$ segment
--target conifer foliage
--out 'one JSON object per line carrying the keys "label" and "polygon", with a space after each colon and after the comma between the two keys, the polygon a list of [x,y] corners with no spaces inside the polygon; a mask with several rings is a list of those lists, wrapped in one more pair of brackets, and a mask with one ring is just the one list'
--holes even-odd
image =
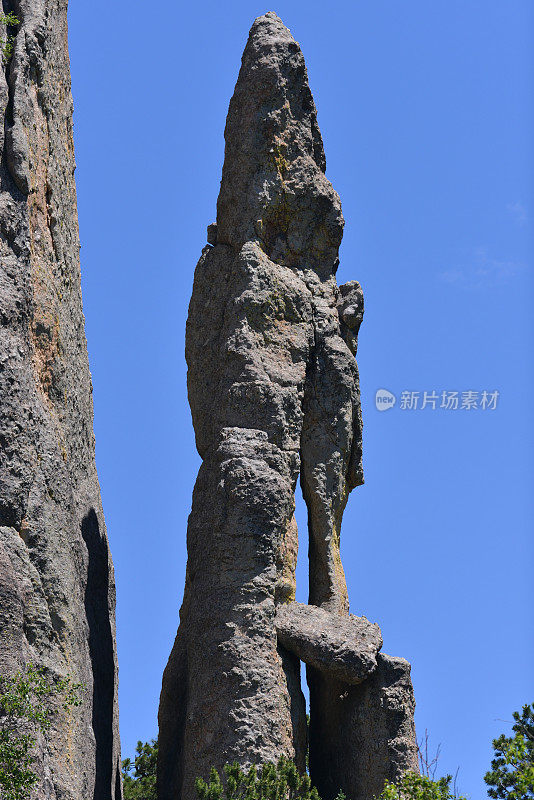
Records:
{"label": "conifer foliage", "polygon": [[150,742],[144,742],[138,741],[136,749],[136,755],[133,763],[128,757],[122,761],[122,767],[124,800],[156,800],[156,779],[158,748],[158,740],[154,739]]}
{"label": "conifer foliage", "polygon": [[497,799],[520,800],[529,800],[534,797],[534,703],[523,707],[522,713],[513,712],[515,722],[512,728],[515,735],[507,738],[504,734],[493,741],[495,756],[491,763],[491,770],[486,773],[484,780],[489,787],[488,792],[489,797]]}
{"label": "conifer foliage", "polygon": [[271,763],[264,764],[258,769],[253,765],[245,773],[237,762],[225,765],[223,780],[216,769],[212,768],[208,783],[199,777],[196,782],[196,789],[199,800],[320,800],[317,790],[312,786],[309,774],[300,775],[294,763],[282,755],[276,765]]}

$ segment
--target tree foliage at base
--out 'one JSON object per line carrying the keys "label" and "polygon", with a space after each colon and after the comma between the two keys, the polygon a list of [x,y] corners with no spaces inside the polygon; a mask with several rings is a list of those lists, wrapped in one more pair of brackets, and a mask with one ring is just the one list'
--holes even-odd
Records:
{"label": "tree foliage at base", "polygon": [[[277,764],[267,763],[244,771],[237,762],[224,766],[222,779],[215,767],[210,771],[209,782],[197,777],[195,785],[198,800],[321,800],[317,791],[312,785],[309,775],[301,775],[293,762],[282,755]],[[492,770],[486,774],[485,780],[489,787],[488,795],[496,800],[534,800],[534,704],[524,706],[522,713],[514,712],[514,737],[501,736],[493,742],[496,757],[492,761]],[[434,758],[428,756],[428,734],[426,734],[419,749],[423,774],[408,773],[396,783],[387,781],[382,792],[376,800],[467,800],[464,796],[458,795],[452,784],[452,776],[434,779],[439,750]],[[157,739],[149,743],[138,742],[134,765],[128,758],[123,762],[124,800],[156,800],[156,785]],[[341,791],[335,800],[347,800]]]}
{"label": "tree foliage at base", "polygon": [[396,784],[387,781],[381,794],[378,800],[466,800],[466,798],[456,795],[451,789],[452,776],[447,776],[435,780],[425,775],[419,775],[415,773],[406,773]]}
{"label": "tree foliage at base", "polygon": [[300,775],[294,763],[282,755],[276,765],[272,763],[267,763],[258,768],[253,765],[245,773],[237,762],[225,765],[223,781],[215,768],[211,768],[209,783],[198,777],[195,784],[199,800],[320,800],[317,790],[312,786],[309,775]]}
{"label": "tree foliage at base", "polygon": [[156,778],[158,747],[158,739],[144,743],[138,740],[134,763],[128,758],[122,761],[124,800],[156,800]]}
{"label": "tree foliage at base", "polygon": [[534,797],[534,704],[526,704],[520,713],[515,711],[513,715],[515,722],[512,729],[516,735],[507,738],[504,734],[493,741],[495,756],[491,763],[491,770],[485,775],[484,780],[489,787],[488,792],[489,797],[497,799],[520,800],[528,800]]}

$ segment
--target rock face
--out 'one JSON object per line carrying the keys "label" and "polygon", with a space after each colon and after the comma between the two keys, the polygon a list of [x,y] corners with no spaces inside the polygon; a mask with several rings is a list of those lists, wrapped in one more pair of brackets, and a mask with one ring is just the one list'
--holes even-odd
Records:
{"label": "rock face", "polygon": [[[93,412],[81,295],[69,63],[67,48],[67,0],[18,0],[9,6],[21,23],[7,32],[15,36],[13,56],[0,71],[0,105],[3,122],[0,131],[0,551],[0,672],[12,672],[31,662],[46,669],[50,677],[68,675],[85,686],[83,705],[68,712],[59,707],[48,745],[41,742],[36,766],[41,779],[33,797],[62,800],[118,800],[121,796],[117,703],[117,667],[115,649],[115,587],[94,459]],[[0,32],[5,42],[5,27]]]}
{"label": "rock face", "polygon": [[316,670],[308,678],[310,689],[310,761],[314,783],[318,786],[322,798],[336,798],[340,786],[349,793],[346,797],[372,800],[380,795],[386,779],[396,782],[406,771],[419,772],[415,731],[413,719],[415,705],[410,677],[410,665],[404,659],[378,654],[377,668],[368,679],[356,686],[351,686]]}
{"label": "rock face", "polygon": [[[224,131],[226,147],[216,223],[209,225],[206,245],[196,269],[186,335],[189,398],[201,465],[194,491],[187,536],[188,558],[185,590],[177,637],[164,675],[160,707],[158,793],[160,800],[194,800],[194,779],[235,759],[244,764],[276,759],[283,752],[304,769],[307,746],[305,704],[300,687],[300,658],[308,663],[312,720],[327,714],[326,704],[340,687],[349,699],[343,718],[350,725],[364,707],[362,723],[354,730],[354,744],[376,731],[382,742],[368,741],[365,753],[378,785],[384,772],[373,760],[389,752],[391,712],[382,704],[381,637],[377,626],[350,616],[340,550],[340,523],[350,490],[363,482],[361,459],[361,420],[358,373],[354,356],[363,312],[362,291],[355,281],[338,288],[335,277],[344,222],[339,198],[325,175],[325,157],[301,48],[272,11],[253,23]],[[298,545],[294,494],[299,475],[309,515],[310,607],[295,603],[295,570]],[[345,765],[336,764],[335,784],[354,800],[370,800],[358,757],[343,745]],[[321,754],[317,727],[312,723],[312,775],[325,799],[330,800],[328,753]],[[412,719],[413,705],[397,706],[394,713]],[[409,754],[400,770],[413,765],[414,741]]]}

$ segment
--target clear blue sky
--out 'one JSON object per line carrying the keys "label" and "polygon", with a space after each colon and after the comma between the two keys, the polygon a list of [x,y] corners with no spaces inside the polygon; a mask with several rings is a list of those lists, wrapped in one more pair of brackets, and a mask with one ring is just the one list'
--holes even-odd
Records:
{"label": "clear blue sky", "polygon": [[[353,611],[381,624],[387,652],[412,661],[419,733],[428,727],[433,745],[442,744],[441,771],[459,771],[459,787],[474,800],[485,797],[482,775],[489,766],[492,738],[504,730],[513,710],[533,699],[533,570],[534,386],[532,364],[533,69],[534,7],[531,0],[358,0],[354,2],[281,1],[273,8],[253,2],[141,3],[135,0],[71,2],[70,27],[84,303],[94,391],[98,467],[117,580],[121,726],[124,755],[131,755],[137,739],[154,737],[161,675],[175,635],[184,581],[186,523],[198,464],[186,395],[184,328],[194,269],[215,211],[223,154],[223,127],[248,30],[254,17],[272,8],[281,16],[303,47],[327,153],[327,174],[341,197],[346,223],[339,280],[359,279],[367,298],[359,352],[364,420],[365,486],[353,492],[344,520],[342,550]],[[500,391],[497,410],[392,409],[379,414],[373,397],[379,387],[393,391]],[[306,600],[304,518],[299,504],[302,556],[299,562],[299,599]]]}

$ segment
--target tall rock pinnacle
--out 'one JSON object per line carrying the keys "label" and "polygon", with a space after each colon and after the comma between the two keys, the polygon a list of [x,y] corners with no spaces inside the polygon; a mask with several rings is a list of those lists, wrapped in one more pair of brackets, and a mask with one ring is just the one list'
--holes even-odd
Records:
{"label": "tall rock pinnacle", "polygon": [[16,0],[3,3],[21,22],[7,31],[0,25],[0,37],[15,36],[12,56],[0,70],[0,107],[3,121],[0,130],[0,561],[0,673],[11,674],[31,662],[45,669],[49,677],[68,676],[84,685],[82,706],[66,711],[59,705],[49,737],[40,743],[36,767],[39,777],[35,797],[55,800],[118,800],[121,796],[115,641],[115,587],[95,465],[91,387],[82,308],[72,126],[72,105],[67,39],[67,0]]}
{"label": "tall rock pinnacle", "polygon": [[[407,662],[380,655],[382,640],[377,626],[349,614],[347,591],[340,555],[341,520],[350,490],[362,483],[360,398],[356,355],[358,330],[363,314],[363,295],[356,281],[337,287],[335,276],[343,227],[340,199],[325,176],[325,155],[300,46],[272,11],[253,22],[224,131],[226,147],[216,224],[208,226],[208,241],[196,269],[186,333],[189,397],[201,466],[195,486],[187,536],[188,558],[185,590],[177,637],[164,675],[160,707],[158,790],[160,800],[194,800],[194,779],[232,760],[248,765],[288,755],[305,769],[307,738],[305,702],[300,687],[300,659],[306,663],[311,700],[310,765],[313,779],[326,800],[342,789],[354,800],[369,800],[382,789],[383,781],[416,766],[412,693]],[[295,603],[295,571],[298,546],[294,496],[299,474],[309,517],[310,605]]]}

